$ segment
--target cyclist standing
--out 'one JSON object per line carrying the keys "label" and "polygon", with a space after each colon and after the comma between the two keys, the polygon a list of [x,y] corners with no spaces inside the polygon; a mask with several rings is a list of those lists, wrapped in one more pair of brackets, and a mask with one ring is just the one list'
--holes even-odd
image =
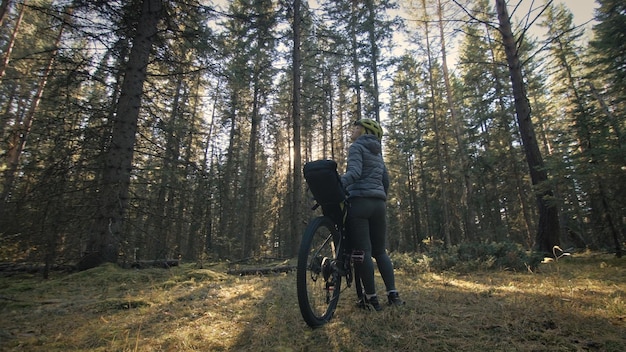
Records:
{"label": "cyclist standing", "polygon": [[362,281],[364,290],[364,297],[360,297],[357,305],[362,308],[367,308],[370,304],[377,312],[382,309],[376,294],[374,275],[374,266],[372,257],[376,259],[377,266],[386,287],[388,301],[388,305],[403,305],[404,301],[400,298],[395,286],[394,272],[392,263],[386,251],[386,200],[389,183],[388,173],[382,155],[381,142],[383,131],[379,123],[370,119],[362,119],[355,122],[351,135],[352,143],[349,149],[346,172],[341,178],[343,186],[349,193],[348,197],[350,204],[347,215],[346,226],[353,251],[351,255]]}

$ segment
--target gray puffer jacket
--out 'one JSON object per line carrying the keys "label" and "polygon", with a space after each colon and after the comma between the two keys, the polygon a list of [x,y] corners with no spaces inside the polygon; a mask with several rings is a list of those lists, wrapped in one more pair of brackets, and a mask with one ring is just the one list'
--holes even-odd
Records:
{"label": "gray puffer jacket", "polygon": [[355,140],[349,148],[346,173],[340,177],[343,186],[349,193],[349,198],[360,197],[372,197],[386,200],[387,192],[389,185],[389,181],[388,172],[384,163],[381,152],[381,145],[376,136],[369,134],[364,134]]}

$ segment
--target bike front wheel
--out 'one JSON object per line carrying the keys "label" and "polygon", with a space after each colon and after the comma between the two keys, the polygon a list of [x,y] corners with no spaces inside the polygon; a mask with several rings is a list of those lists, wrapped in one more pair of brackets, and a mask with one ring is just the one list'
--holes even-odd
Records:
{"label": "bike front wheel", "polygon": [[337,266],[338,250],[337,245],[340,241],[340,232],[333,221],[329,217],[321,216],[313,220],[306,228],[300,246],[297,267],[297,288],[298,300],[301,313],[306,323],[313,328],[322,326],[332,318],[338,302],[340,292],[341,278]]}

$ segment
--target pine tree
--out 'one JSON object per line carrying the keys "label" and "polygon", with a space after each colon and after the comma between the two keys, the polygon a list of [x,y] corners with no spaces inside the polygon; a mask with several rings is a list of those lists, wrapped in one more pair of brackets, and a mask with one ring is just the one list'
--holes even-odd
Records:
{"label": "pine tree", "polygon": [[394,75],[391,90],[389,118],[385,140],[387,166],[394,172],[390,172],[391,182],[394,186],[388,201],[389,217],[393,219],[390,223],[389,232],[394,234],[393,239],[390,244],[390,250],[397,250],[413,252],[423,249],[425,239],[433,240],[433,233],[430,220],[431,208],[429,197],[430,181],[424,169],[426,148],[425,149],[424,133],[426,101],[425,73],[423,66],[417,63],[413,56],[406,54],[401,57]]}
{"label": "pine tree", "polygon": [[623,166],[626,161],[626,139],[622,133],[626,128],[626,82],[626,5],[623,1],[615,0],[596,0],[599,5],[595,14],[595,20],[599,23],[593,26],[594,38],[590,43],[591,51],[588,63],[592,70],[589,87],[598,107],[596,122],[596,134],[598,138],[595,146],[598,153],[591,155],[590,159],[594,166],[603,169],[602,177],[598,177],[598,193],[600,205],[604,211],[603,223],[607,224],[607,231],[610,235],[618,257],[622,256],[621,242],[623,238],[624,219],[623,215],[626,211],[625,200],[623,196],[626,192],[626,177],[623,171]]}
{"label": "pine tree", "polygon": [[[102,261],[117,263],[121,243],[123,239],[124,220],[129,204],[129,191],[135,142],[144,83],[152,44],[157,32],[157,25],[161,17],[162,4],[160,0],[144,0],[142,4],[141,16],[137,20],[137,29],[129,56],[117,106],[116,118],[111,131],[111,143],[106,155],[106,163],[102,181],[103,188],[100,194],[100,203],[89,245],[89,252],[98,254]],[[97,264],[98,260],[94,260],[86,267]]]}
{"label": "pine tree", "polygon": [[553,248],[560,245],[560,235],[558,209],[553,200],[553,191],[546,182],[548,178],[541,153],[537,141],[531,116],[530,104],[526,92],[525,84],[523,80],[521,60],[519,55],[517,41],[513,33],[511,24],[505,0],[496,0],[496,7],[500,26],[499,30],[502,37],[511,79],[512,88],[515,101],[515,107],[518,124],[533,185],[539,189],[535,189],[539,213],[539,222],[535,245],[538,251],[545,253],[552,253]]}

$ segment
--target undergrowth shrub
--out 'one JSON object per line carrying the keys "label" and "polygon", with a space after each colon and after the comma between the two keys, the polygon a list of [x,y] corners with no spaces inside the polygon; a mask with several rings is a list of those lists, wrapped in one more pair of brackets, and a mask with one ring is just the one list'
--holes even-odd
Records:
{"label": "undergrowth shrub", "polygon": [[509,242],[491,242],[489,243],[464,243],[459,245],[457,249],[457,254],[461,262],[470,262],[475,261],[479,267],[484,265],[484,269],[523,270],[525,270],[527,265],[531,265],[529,256],[527,251],[517,244]]}
{"label": "undergrowth shrub", "polygon": [[430,272],[433,259],[423,253],[399,253],[395,252],[391,254],[392,260],[395,268],[398,268],[409,274],[416,274],[422,272]]}
{"label": "undergrowth shrub", "polygon": [[409,273],[414,273],[432,271],[442,271],[451,270],[461,272],[467,272],[483,270],[500,270],[523,271],[534,268],[540,263],[540,258],[515,243],[507,242],[492,242],[490,243],[463,243],[448,249],[441,247],[430,247],[426,252],[418,253],[392,253],[392,258],[395,267]]}

